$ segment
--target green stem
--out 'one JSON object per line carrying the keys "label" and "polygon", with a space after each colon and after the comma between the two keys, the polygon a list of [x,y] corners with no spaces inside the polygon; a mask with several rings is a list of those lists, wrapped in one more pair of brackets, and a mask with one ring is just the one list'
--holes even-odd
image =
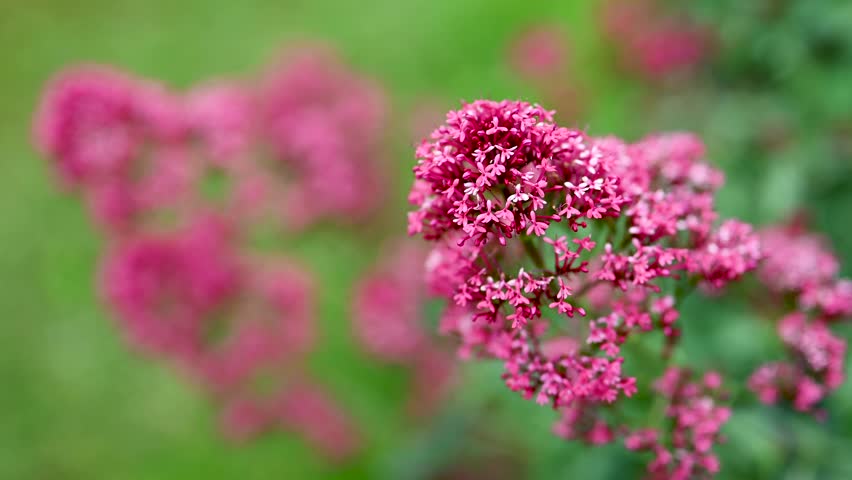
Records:
{"label": "green stem", "polygon": [[533,239],[529,237],[523,237],[521,242],[526,253],[532,260],[536,266],[541,269],[544,269],[544,261],[541,255],[541,252],[537,249],[533,243]]}

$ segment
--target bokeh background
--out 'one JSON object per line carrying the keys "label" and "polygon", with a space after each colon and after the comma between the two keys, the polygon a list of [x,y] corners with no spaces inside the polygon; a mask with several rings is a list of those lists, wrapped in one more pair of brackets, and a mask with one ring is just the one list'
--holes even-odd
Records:
{"label": "bokeh background", "polygon": [[[451,465],[460,461],[481,478],[633,478],[644,463],[619,447],[590,449],[551,436],[552,413],[505,391],[498,379],[500,365],[466,365],[458,389],[434,417],[412,421],[404,412],[410,372],[371,360],[353,341],[349,321],[352,284],[377,256],[381,239],[404,233],[405,196],[414,159],[409,125],[419,105],[449,109],[460,100],[512,98],[546,102],[549,92],[515,72],[509,57],[512,43],[524,30],[543,23],[563,30],[570,69],[557,81],[572,87],[572,101],[556,119],[598,135],[612,133],[631,139],[662,129],[692,129],[704,136],[712,159],[729,178],[719,200],[720,213],[763,225],[805,210],[813,228],[831,238],[846,277],[852,272],[852,3],[842,0],[699,0],[677,4],[713,33],[712,54],[691,73],[674,79],[648,79],[620,65],[617,48],[601,28],[601,2],[574,0],[526,2],[496,0],[244,1],[5,1],[0,10],[0,157],[3,165],[0,198],[0,302],[5,328],[0,344],[0,479],[316,478],[450,478]],[[390,95],[392,121],[387,135],[392,196],[381,231],[323,225],[282,239],[281,249],[305,261],[319,277],[320,346],[308,365],[347,409],[364,435],[358,457],[333,466],[295,436],[274,434],[240,445],[219,436],[212,404],[182,376],[129,350],[99,300],[94,278],[102,245],[80,205],[58,190],[47,165],[31,146],[31,117],[46,79],[63,67],[82,61],[113,65],[144,77],[159,79],[179,90],[206,78],[255,72],[284,44],[313,38],[332,43],[354,68],[377,79]],[[729,441],[720,448],[724,478],[852,479],[852,387],[848,382],[830,399],[826,423],[777,408],[738,408],[725,430]],[[694,298],[685,307],[684,352],[694,364],[746,374],[775,349],[770,328],[734,301]]]}

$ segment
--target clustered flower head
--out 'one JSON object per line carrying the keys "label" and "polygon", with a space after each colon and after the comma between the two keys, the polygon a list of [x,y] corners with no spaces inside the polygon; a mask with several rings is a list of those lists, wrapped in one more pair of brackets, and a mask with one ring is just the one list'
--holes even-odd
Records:
{"label": "clustered flower head", "polygon": [[424,248],[419,244],[401,241],[382,249],[383,258],[360,278],[355,287],[352,317],[354,332],[358,341],[365,351],[383,362],[408,367],[413,373],[410,407],[416,413],[430,412],[451,384],[453,373],[451,352],[441,348],[431,337],[425,323],[424,314],[427,290],[423,277],[412,273],[421,270],[425,257]]}
{"label": "clustered flower head", "polygon": [[852,282],[838,277],[839,263],[823,238],[808,232],[800,219],[794,219],[786,224],[768,228],[761,232],[761,239],[767,254],[758,271],[758,275],[773,303],[781,306],[782,315],[777,325],[778,335],[788,354],[788,359],[762,365],[750,377],[749,386],[763,403],[772,404],[787,401],[797,410],[822,415],[820,404],[830,392],[837,389],[845,378],[846,341],[833,333],[830,327],[836,323],[848,320],[852,314]]}
{"label": "clustered flower head", "polygon": [[[762,255],[757,234],[744,222],[719,219],[712,202],[723,176],[704,161],[704,147],[695,136],[681,133],[650,136],[632,144],[613,137],[599,138],[554,124],[551,111],[524,102],[478,100],[447,114],[447,121],[418,146],[415,182],[408,199],[416,207],[409,215],[409,231],[435,243],[426,263],[427,284],[432,292],[451,300],[440,325],[443,332],[456,334],[462,341],[462,354],[497,358],[504,363],[503,379],[510,389],[571,416],[582,416],[582,410],[616,402],[642,388],[629,373],[630,363],[621,350],[627,339],[659,329],[668,340],[662,356],[669,356],[679,334],[677,302],[695,286],[717,291],[756,267]],[[602,425],[589,434],[596,444],[609,437]],[[595,290],[604,292],[605,302],[591,302],[585,296]]]}
{"label": "clustered flower head", "polygon": [[306,371],[306,357],[316,348],[314,280],[308,270],[283,256],[257,253],[252,241],[264,229],[270,204],[289,227],[300,227],[323,218],[360,219],[376,205],[378,145],[384,121],[382,92],[370,81],[351,71],[330,50],[305,49],[266,74],[260,82],[222,81],[203,83],[180,96],[159,84],[102,67],[82,66],[63,72],[48,84],[34,122],[34,142],[51,162],[64,187],[83,198],[106,236],[107,245],[100,276],[101,290],[128,342],[143,354],[162,359],[196,381],[221,407],[222,426],[227,435],[242,440],[277,427],[296,432],[334,459],[352,453],[358,437],[346,414]]}
{"label": "clustered flower head", "polygon": [[700,64],[708,55],[711,48],[711,38],[707,31],[683,16],[666,11],[666,7],[658,0],[612,0],[605,3],[603,12],[602,27],[615,46],[620,60],[626,68],[650,80],[663,80],[676,73],[691,69]]}

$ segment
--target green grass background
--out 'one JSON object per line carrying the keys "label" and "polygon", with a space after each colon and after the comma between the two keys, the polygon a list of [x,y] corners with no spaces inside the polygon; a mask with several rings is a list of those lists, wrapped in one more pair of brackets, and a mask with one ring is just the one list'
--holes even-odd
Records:
{"label": "green grass background", "polygon": [[[448,413],[431,424],[412,425],[402,412],[407,380],[405,372],[371,362],[353,345],[347,321],[350,285],[375,255],[382,232],[317,228],[305,237],[282,239],[282,250],[304,258],[321,280],[320,306],[322,345],[309,366],[352,414],[364,431],[363,455],[339,467],[328,466],[297,439],[278,434],[241,447],[230,444],[217,436],[214,409],[197,390],[167,368],[131,353],[98,300],[93,278],[102,244],[78,203],[58,191],[45,162],[34,153],[29,141],[31,113],[46,79],[64,66],[82,61],[107,63],[182,89],[207,78],[254,72],[282,45],[292,39],[324,39],[336,45],[354,66],[379,79],[389,90],[394,115],[390,132],[397,205],[388,226],[404,231],[403,197],[413,159],[405,129],[405,110],[419,99],[536,98],[532,89],[511,75],[503,58],[508,40],[525,26],[543,20],[564,25],[572,43],[574,72],[592,106],[585,118],[572,121],[596,134],[615,133],[633,138],[648,129],[640,112],[643,89],[612,69],[609,55],[594,25],[596,2],[560,0],[521,2],[514,0],[388,0],[348,1],[284,0],[92,1],[34,0],[0,5],[0,182],[0,304],[5,330],[0,337],[0,479],[424,478],[466,444],[465,426],[483,420],[507,436],[521,437],[530,478],[629,478],[642,465],[616,448],[590,451],[557,440],[549,434],[550,413],[502,392],[493,366],[468,367],[465,378],[472,390],[501,398],[493,417],[482,418],[482,394],[462,394]],[[728,478],[852,478],[851,450],[852,394],[846,385],[833,404],[835,424],[821,426],[789,416],[776,423],[772,412],[740,412],[727,430],[732,439],[723,458]],[[739,313],[699,300],[686,308],[719,321],[708,321],[686,340],[700,363],[718,364],[718,352],[727,352],[722,362],[735,366],[754,359],[752,336],[763,333]],[[735,187],[722,202],[724,213],[738,213],[742,202]],[[778,424],[795,429],[795,450],[779,440]],[[823,218],[822,225],[848,246],[847,229]],[[778,198],[786,195],[783,173]]]}

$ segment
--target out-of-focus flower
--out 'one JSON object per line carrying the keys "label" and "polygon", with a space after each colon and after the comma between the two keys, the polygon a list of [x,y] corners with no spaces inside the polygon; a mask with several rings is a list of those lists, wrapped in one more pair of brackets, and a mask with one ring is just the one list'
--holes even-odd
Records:
{"label": "out-of-focus flower", "polygon": [[700,273],[706,282],[713,287],[719,288],[756,268],[762,255],[760,242],[750,225],[734,220],[729,220],[720,225],[719,229],[711,234],[705,246],[690,257],[688,269],[692,272]]}
{"label": "out-of-focus flower", "polygon": [[837,273],[839,266],[834,254],[828,249],[825,239],[807,232],[796,221],[789,224],[768,228],[761,232],[761,240],[767,253],[766,258],[758,271],[761,281],[772,290],[778,292],[800,292],[809,288],[832,281]]}
{"label": "out-of-focus flower", "polygon": [[140,215],[153,213],[178,202],[189,188],[192,178],[189,156],[182,146],[186,131],[183,114],[178,101],[159,84],[134,80],[123,74],[101,67],[81,67],[59,74],[48,86],[35,120],[35,136],[37,145],[54,163],[64,182],[82,193],[86,198],[95,218],[110,232],[123,232],[131,228]]}
{"label": "out-of-focus flower", "polygon": [[137,87],[133,81],[119,73],[102,67],[83,67],[63,73],[50,81],[35,120],[35,139],[42,152],[54,161],[57,169],[64,180],[73,185],[95,182],[116,177],[126,171],[140,147],[142,130],[142,121],[136,96]]}
{"label": "out-of-focus flower", "polygon": [[296,226],[330,215],[359,218],[375,207],[381,192],[381,183],[377,160],[380,155],[377,147],[383,133],[385,102],[381,90],[366,78],[348,69],[332,51],[316,46],[295,52],[266,74],[261,92],[261,122],[265,139],[270,145],[275,158],[294,180],[288,194],[284,211],[290,222]]}
{"label": "out-of-focus flower", "polygon": [[360,441],[358,432],[348,416],[322,387],[302,379],[295,379],[285,387],[273,392],[265,397],[249,396],[231,398],[224,405],[220,418],[221,429],[228,438],[238,441],[245,441],[276,428],[291,432],[304,439],[314,451],[331,460],[339,462],[349,457],[358,449]]}
{"label": "out-of-focus flower", "polygon": [[795,219],[785,224],[768,228],[761,232],[761,240],[768,254],[759,271],[761,281],[773,292],[780,294],[796,294],[800,308],[814,311],[819,315],[830,321],[852,316],[852,281],[837,278],[839,262],[823,237],[809,232]]}
{"label": "out-of-focus flower", "polygon": [[510,46],[509,58],[512,68],[525,78],[536,80],[546,80],[565,75],[567,67],[567,62],[569,55],[567,41],[563,32],[557,26],[543,25],[538,25],[524,31],[513,40]]}
{"label": "out-of-focus flower", "polygon": [[424,260],[424,250],[415,244],[403,244],[383,250],[387,253],[378,267],[360,280],[356,287],[353,317],[353,325],[358,339],[368,352],[386,361],[405,363],[411,361],[415,353],[423,347],[427,339],[423,324],[422,313],[425,295],[422,279],[417,275],[411,273],[421,271]]}
{"label": "out-of-focus flower", "polygon": [[183,230],[167,235],[152,235],[131,239],[111,252],[104,263],[101,279],[104,297],[115,312],[130,342],[146,352],[188,358],[197,355],[202,347],[203,330],[206,322],[230,303],[239,292],[242,274],[239,262],[230,249],[227,228],[214,219],[204,219]]}
{"label": "out-of-focus flower", "polygon": [[250,159],[244,157],[256,152],[252,152],[254,137],[256,133],[255,102],[261,100],[252,98],[251,91],[241,85],[220,82],[194,88],[188,95],[186,100],[187,120],[191,132],[208,159],[216,166],[228,169],[243,169]]}
{"label": "out-of-focus flower", "polygon": [[256,437],[271,427],[273,423],[267,411],[258,403],[245,398],[236,398],[227,403],[222,409],[220,416],[220,424],[225,436],[236,441],[246,441]]}
{"label": "out-of-focus flower", "polygon": [[647,467],[652,479],[683,480],[717,474],[720,468],[719,460],[712,450],[713,445],[721,441],[720,430],[730,417],[731,409],[718,403],[725,396],[721,389],[720,375],[709,371],[700,382],[693,381],[689,372],[679,368],[669,368],[657,382],[656,391],[668,401],[665,414],[670,421],[669,432],[665,435],[652,429],[638,429],[625,436],[625,446],[631,450],[652,452],[654,457]]}
{"label": "out-of-focus flower", "polygon": [[796,409],[805,412],[813,412],[820,401],[830,392],[838,388],[845,378],[845,365],[846,341],[835,336],[824,323],[818,321],[810,322],[804,313],[793,313],[781,320],[778,327],[780,337],[792,356],[791,361],[771,363],[762,366],[753,373],[749,381],[749,386],[763,403],[774,404],[785,398],[791,401]]}
{"label": "out-of-focus flower", "polygon": [[274,385],[286,382],[294,370],[299,372],[305,357],[315,345],[314,285],[309,273],[293,264],[280,264],[272,268],[268,267],[253,269],[251,276],[245,279],[240,298],[235,301],[230,312],[231,316],[221,328],[220,338],[208,338],[204,349],[191,365],[203,382],[219,394],[228,396],[250,390],[264,377]]}
{"label": "out-of-focus flower", "polygon": [[554,426],[553,430],[556,435],[567,440],[580,439],[591,445],[600,445],[612,442],[615,438],[615,431],[606,422],[597,416],[595,408],[581,402],[576,402],[570,406],[562,409],[562,417]]}
{"label": "out-of-focus flower", "polygon": [[422,275],[426,250],[420,245],[409,242],[401,242],[382,250],[384,254],[377,265],[357,282],[353,307],[353,325],[356,337],[367,352],[386,362],[407,366],[413,374],[409,406],[416,414],[431,411],[445,393],[453,378],[452,355],[430,338],[430,334],[426,329],[423,314],[427,292]]}
{"label": "out-of-focus flower", "polygon": [[513,72],[533,86],[541,95],[547,104],[555,106],[561,115],[560,119],[574,126],[589,96],[589,92],[582,89],[579,79],[575,76],[570,64],[570,47],[568,37],[560,26],[547,24],[538,24],[527,28],[512,39],[507,52],[508,62]]}
{"label": "out-of-focus flower", "polygon": [[359,444],[359,434],[348,417],[325,391],[315,385],[307,384],[298,384],[292,386],[282,393],[273,406],[273,413],[282,427],[300,434],[313,447],[329,458],[339,461],[348,457],[355,452]]}
{"label": "out-of-focus flower", "polygon": [[766,256],[758,271],[761,282],[776,304],[787,306],[792,303],[794,310],[781,318],[777,325],[778,334],[789,355],[787,360],[768,363],[758,367],[749,380],[749,387],[763,403],[772,405],[786,399],[798,410],[822,415],[818,405],[831,392],[837,389],[845,377],[846,341],[831,332],[831,324],[848,319],[852,314],[852,281],[837,278],[839,264],[825,239],[807,231],[801,218],[794,218],[784,224],[770,227],[760,233]]}
{"label": "out-of-focus flower", "polygon": [[612,0],[605,3],[603,13],[603,29],[616,48],[619,58],[625,67],[646,78],[659,81],[670,77],[674,74],[696,67],[708,56],[711,46],[710,36],[708,32],[684,16],[670,12],[657,0]]}
{"label": "out-of-focus flower", "polygon": [[[159,84],[101,67],[77,67],[60,74],[48,85],[34,122],[34,142],[51,161],[65,185],[84,198],[97,221],[103,225],[110,246],[101,271],[102,292],[130,343],[146,354],[167,361],[202,385],[220,406],[223,432],[242,441],[274,428],[285,428],[304,436],[335,459],[347,455],[357,443],[344,412],[307,378],[304,363],[315,344],[314,284],[309,272],[287,260],[254,259],[250,245],[272,209],[299,225],[324,217],[350,223],[376,205],[381,183],[377,159],[384,126],[384,97],[376,85],[347,68],[330,50],[303,48],[272,70],[258,84],[231,80],[203,84],[178,97]],[[364,310],[369,326],[394,327],[390,314],[413,320],[421,305],[422,280],[410,282],[411,304],[399,303],[386,312],[384,302],[396,299],[380,274],[368,285]],[[411,361],[424,376],[436,382],[439,360],[415,338],[417,360]],[[385,354],[402,343],[378,339],[372,346]],[[398,270],[395,279],[411,279]],[[397,268],[416,268],[403,262]]]}

